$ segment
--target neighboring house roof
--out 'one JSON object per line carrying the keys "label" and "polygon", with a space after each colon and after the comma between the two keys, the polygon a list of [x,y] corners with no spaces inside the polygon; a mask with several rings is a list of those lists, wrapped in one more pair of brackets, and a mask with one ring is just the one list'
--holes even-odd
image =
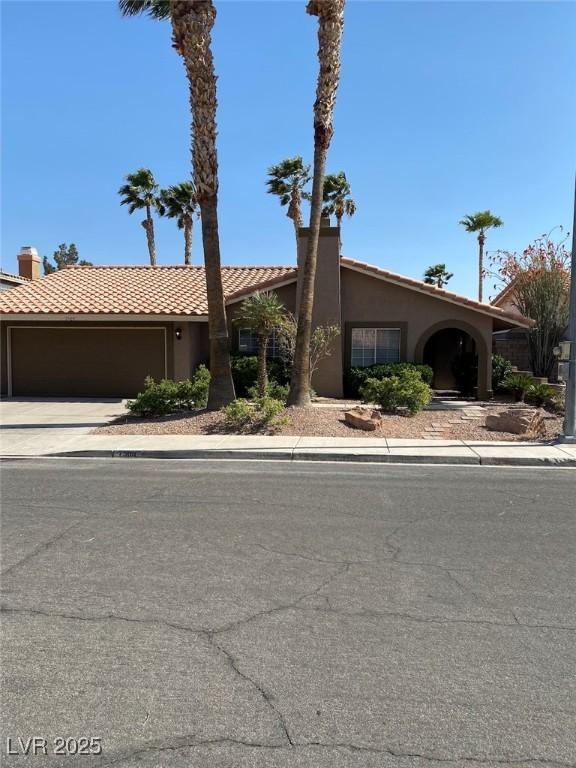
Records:
{"label": "neighboring house roof", "polygon": [[30,282],[29,278],[24,277],[11,273],[0,271],[0,283],[9,284],[16,286],[24,284]]}
{"label": "neighboring house roof", "polygon": [[[112,266],[68,267],[35,281],[8,291],[0,297],[0,312],[6,314],[38,314],[89,315],[98,314],[164,316],[204,316],[208,313],[204,267],[182,266]],[[287,266],[255,266],[251,267],[222,267],[222,276],[226,300],[279,282],[295,280],[296,268]]]}
{"label": "neighboring house roof", "polygon": [[486,304],[426,283],[422,281],[404,276],[372,265],[345,257],[341,257],[341,264],[346,267],[371,276],[375,276],[389,283],[430,295],[439,299],[473,309],[489,316],[507,321],[528,328],[533,322],[516,313],[504,310],[490,304]]}
{"label": "neighboring house roof", "polygon": [[[0,296],[0,313],[14,315],[123,315],[205,317],[208,312],[204,270],[203,266],[111,266],[69,267],[6,292]],[[468,308],[521,327],[528,327],[532,322],[516,314],[427,284],[421,281],[401,275],[356,260],[341,257],[342,266],[408,289]],[[221,268],[226,302],[230,303],[256,291],[280,286],[296,281],[297,269],[292,266],[239,266]]]}
{"label": "neighboring house roof", "polygon": [[508,301],[511,297],[513,290],[515,280],[513,280],[503,288],[491,301],[491,305],[496,306],[500,306]]}

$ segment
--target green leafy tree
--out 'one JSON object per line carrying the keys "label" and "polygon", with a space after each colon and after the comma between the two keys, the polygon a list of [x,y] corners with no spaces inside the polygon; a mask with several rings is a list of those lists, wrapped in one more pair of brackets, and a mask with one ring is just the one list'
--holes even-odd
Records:
{"label": "green leafy tree", "polygon": [[304,261],[298,275],[298,287],[301,295],[294,359],[291,378],[288,405],[306,407],[310,405],[311,392],[310,377],[310,348],[317,258],[323,201],[325,171],[328,152],[333,134],[333,113],[338,86],[341,62],[341,41],[344,23],[344,10],[345,0],[310,0],[305,8],[308,14],[318,17],[318,54],[319,70],[314,108],[314,153],[309,234]]}
{"label": "green leafy tree", "polygon": [[76,245],[72,243],[69,246],[64,243],[59,245],[57,250],[53,254],[53,258],[54,264],[51,263],[47,256],[43,256],[43,264],[44,274],[47,275],[64,268],[68,266],[92,266],[91,262],[84,260],[80,260]]}
{"label": "green leafy tree", "polygon": [[309,197],[305,190],[310,180],[310,165],[305,165],[301,156],[296,156],[284,160],[278,164],[272,166],[268,169],[267,192],[278,197],[281,205],[287,207],[287,216],[292,220],[295,232],[296,239],[298,243],[299,229],[303,225],[302,212],[302,200]]}
{"label": "green leafy tree", "polygon": [[326,175],[324,181],[324,187],[323,200],[324,204],[323,213],[324,216],[330,216],[335,215],[339,227],[341,226],[344,215],[351,217],[356,213],[356,204],[351,195],[351,188],[344,172],[340,171],[339,173]]}
{"label": "green leafy tree", "polygon": [[486,232],[488,229],[501,227],[504,223],[500,218],[492,214],[490,210],[487,210],[466,216],[458,223],[464,226],[467,232],[474,233],[478,233],[479,252],[478,267],[478,299],[481,303],[483,299],[484,255],[484,246],[486,239]]}
{"label": "green leafy tree", "polygon": [[156,251],[152,211],[156,211],[161,216],[163,212],[163,207],[159,197],[159,188],[150,169],[140,168],[135,172],[127,175],[125,184],[121,186],[118,192],[121,197],[121,205],[127,205],[130,215],[137,210],[145,210],[146,214],[145,218],[141,223],[146,233],[150,262],[152,266],[156,266]]}
{"label": "green leafy tree", "polygon": [[437,286],[439,288],[443,288],[453,276],[453,273],[449,273],[446,269],[446,264],[437,264],[429,267],[424,274],[424,282],[428,284]]}
{"label": "green leafy tree", "polygon": [[258,292],[246,298],[242,303],[237,320],[244,327],[252,329],[256,333],[258,340],[258,373],[257,377],[258,393],[260,397],[265,397],[268,385],[267,358],[268,341],[273,331],[281,325],[283,320],[283,305],[276,294],[272,292]]}
{"label": "green leafy tree", "polygon": [[188,81],[191,118],[191,140],[193,176],[201,218],[208,310],[211,382],[208,403],[208,409],[219,409],[235,398],[231,369],[228,328],[225,308],[222,278],[218,218],[218,163],[216,137],[217,80],[214,67],[211,43],[211,35],[217,12],[211,0],[119,0],[120,10],[125,17],[144,14],[158,20],[170,19],[172,27],[172,44],[183,61]]}
{"label": "green leafy tree", "polygon": [[165,189],[160,192],[160,200],[164,210],[164,214],[169,218],[175,219],[178,227],[184,231],[185,250],[184,251],[184,262],[188,265],[192,263],[192,239],[194,215],[198,215],[198,206],[194,184],[190,181],[171,186]]}

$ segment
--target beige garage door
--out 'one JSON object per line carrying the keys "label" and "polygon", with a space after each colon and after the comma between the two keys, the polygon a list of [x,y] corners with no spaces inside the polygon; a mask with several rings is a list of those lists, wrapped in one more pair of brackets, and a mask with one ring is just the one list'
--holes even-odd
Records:
{"label": "beige garage door", "polygon": [[148,375],[158,378],[166,377],[166,333],[164,328],[101,328],[11,327],[10,332],[12,395],[98,397],[130,397],[142,390],[144,378]]}

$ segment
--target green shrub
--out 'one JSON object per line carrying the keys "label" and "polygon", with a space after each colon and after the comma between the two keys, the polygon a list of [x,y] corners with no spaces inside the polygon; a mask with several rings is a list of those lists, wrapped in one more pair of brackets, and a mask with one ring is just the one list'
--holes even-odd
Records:
{"label": "green shrub", "polygon": [[502,386],[505,390],[512,392],[516,401],[519,402],[523,402],[526,395],[534,386],[533,382],[531,377],[525,374],[511,373],[504,379]]}
{"label": "green shrub", "polygon": [[157,382],[151,377],[146,377],[144,391],[138,394],[135,400],[128,401],[126,405],[128,410],[141,416],[159,416],[180,411],[206,407],[210,380],[210,374],[207,368],[201,364],[191,379],[177,382],[169,379],[163,379]]}
{"label": "green shrub", "polygon": [[418,371],[406,370],[399,375],[395,375],[380,379],[372,378],[368,379],[361,389],[361,394],[364,401],[379,404],[383,411],[393,412],[399,409],[406,409],[412,415],[418,413],[430,402],[432,393],[430,386],[423,381]]}
{"label": "green shrub", "polygon": [[492,390],[495,392],[503,389],[503,384],[505,380],[513,371],[512,363],[501,355],[494,354],[492,357]]}
{"label": "green shrub", "polygon": [[[257,385],[257,374],[258,362],[256,356],[242,355],[231,355],[231,362],[232,374],[237,397],[248,397],[250,388]],[[268,359],[267,363],[268,375],[270,382],[277,382],[284,385],[287,381],[287,377],[284,365],[279,361],[275,359]]]}
{"label": "green shrub", "polygon": [[361,368],[352,367],[346,371],[344,383],[346,396],[351,397],[359,397],[360,390],[370,377],[380,380],[393,376],[397,376],[407,371],[414,371],[418,373],[422,381],[431,387],[433,379],[433,369],[427,365],[419,365],[412,363],[392,363],[388,364],[378,364]]}
{"label": "green shrub", "polygon": [[[266,396],[282,402],[285,404],[287,402],[289,390],[289,385],[285,384],[279,384],[277,381],[271,380],[268,384]],[[259,397],[257,384],[248,389],[247,395],[251,399],[256,399]]]}
{"label": "green shrub", "polygon": [[276,427],[286,421],[278,418],[283,411],[285,406],[283,402],[267,396],[267,397],[250,400],[240,398],[232,402],[223,408],[225,427],[232,431],[253,431],[265,427]]}
{"label": "green shrub", "polygon": [[527,398],[538,407],[542,407],[544,405],[552,404],[556,396],[555,390],[547,384],[542,383],[538,384],[533,384],[531,388],[527,392]]}

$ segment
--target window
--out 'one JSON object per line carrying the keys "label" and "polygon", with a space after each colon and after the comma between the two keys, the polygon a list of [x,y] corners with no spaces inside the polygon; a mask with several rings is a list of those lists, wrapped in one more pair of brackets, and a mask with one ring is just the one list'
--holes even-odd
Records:
{"label": "window", "polygon": [[394,363],[400,361],[401,330],[396,328],[353,328],[351,336],[351,367],[366,367],[378,363]]}
{"label": "window", "polygon": [[[258,338],[256,333],[251,329],[241,328],[239,331],[239,351],[244,354],[251,355],[256,355],[258,352]],[[270,358],[276,358],[280,357],[280,350],[277,341],[277,336],[274,330],[268,340],[267,355]]]}

